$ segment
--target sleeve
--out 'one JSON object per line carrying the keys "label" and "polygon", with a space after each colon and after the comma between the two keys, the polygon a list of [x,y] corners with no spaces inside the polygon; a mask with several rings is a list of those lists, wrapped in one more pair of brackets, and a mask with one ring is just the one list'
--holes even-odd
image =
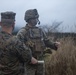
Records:
{"label": "sleeve", "polygon": [[18,49],[16,46],[17,54],[17,55],[20,61],[25,62],[31,62],[32,56],[32,54],[30,48],[26,47],[26,45],[21,43],[20,41],[18,47]]}
{"label": "sleeve", "polygon": [[21,41],[25,43],[27,41],[26,34],[27,33],[25,29],[22,28],[22,30],[21,28],[17,34],[17,38]]}
{"label": "sleeve", "polygon": [[32,57],[32,54],[30,49],[22,42],[16,37],[17,38],[13,39],[12,44],[13,44],[12,49],[13,47],[13,51],[12,51],[14,55],[15,53],[16,57],[18,57],[19,61],[23,62],[27,62],[27,63],[31,61]]}
{"label": "sleeve", "polygon": [[49,47],[55,50],[57,50],[57,48],[54,42],[53,42],[48,39],[44,39],[44,44],[45,42],[46,47]]}
{"label": "sleeve", "polygon": [[48,39],[45,33],[43,31],[43,38],[44,36],[43,40],[46,47],[50,47],[52,49],[57,50],[57,48],[55,44],[55,43]]}

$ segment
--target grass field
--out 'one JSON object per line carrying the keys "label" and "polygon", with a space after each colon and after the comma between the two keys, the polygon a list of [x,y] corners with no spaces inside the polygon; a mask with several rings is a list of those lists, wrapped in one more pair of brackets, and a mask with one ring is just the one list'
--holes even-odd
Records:
{"label": "grass field", "polygon": [[45,59],[46,63],[46,75],[76,75],[76,47],[75,40],[71,40],[73,39],[71,38],[66,37],[68,38],[63,38],[59,40],[61,43],[61,44],[58,50],[56,51],[52,50],[52,54],[48,55]]}

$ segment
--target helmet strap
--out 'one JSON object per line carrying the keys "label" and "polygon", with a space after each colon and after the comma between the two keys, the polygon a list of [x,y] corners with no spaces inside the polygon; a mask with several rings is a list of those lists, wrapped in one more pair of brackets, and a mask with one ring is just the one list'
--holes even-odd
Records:
{"label": "helmet strap", "polygon": [[38,18],[38,25],[40,25],[40,22]]}

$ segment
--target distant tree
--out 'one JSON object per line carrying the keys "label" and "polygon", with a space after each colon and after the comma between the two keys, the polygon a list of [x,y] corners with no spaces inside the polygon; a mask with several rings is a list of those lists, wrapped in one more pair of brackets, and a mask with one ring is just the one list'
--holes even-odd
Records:
{"label": "distant tree", "polygon": [[76,24],[74,24],[75,28],[75,34],[76,32]]}
{"label": "distant tree", "polygon": [[62,22],[58,22],[54,21],[52,24],[51,29],[50,27],[50,32],[58,32],[59,31],[58,28],[63,22],[61,21]]}
{"label": "distant tree", "polygon": [[47,33],[54,32],[59,32],[58,26],[59,27],[63,22],[62,21],[60,22],[55,21],[50,25],[48,25],[46,24],[41,27],[43,30],[44,31]]}

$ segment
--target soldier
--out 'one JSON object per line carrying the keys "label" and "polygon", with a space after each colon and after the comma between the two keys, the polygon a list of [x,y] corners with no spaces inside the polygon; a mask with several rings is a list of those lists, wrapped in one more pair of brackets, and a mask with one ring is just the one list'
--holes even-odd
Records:
{"label": "soldier", "polygon": [[[49,47],[53,49],[57,50],[59,43],[60,42],[56,42],[54,43],[50,41],[42,30],[36,26],[38,22],[39,23],[40,23],[38,17],[39,19],[39,15],[36,9],[30,9],[26,11],[25,14],[24,20],[27,22],[26,26],[21,29],[17,34],[17,37],[29,47],[30,47],[32,51],[32,55],[39,60],[43,60],[43,56],[44,50],[45,47]],[[28,75],[44,75],[43,71],[41,70],[41,66],[38,65],[38,66],[34,68],[33,66],[33,68],[35,69],[30,68],[32,67],[32,65],[31,65],[28,71]],[[32,71],[30,70],[32,69]]]}
{"label": "soldier", "polygon": [[0,75],[25,75],[23,74],[27,75],[25,67],[26,67],[25,64],[26,63],[30,63],[31,61],[31,64],[37,64],[37,61],[34,57],[33,59],[31,51],[28,47],[27,48],[25,44],[20,41],[19,40],[17,37],[12,35],[12,32],[14,28],[15,24],[15,17],[16,13],[12,12],[8,12],[10,11],[6,12],[2,12],[1,15],[1,20],[0,24],[2,28],[1,32],[0,33]]}

